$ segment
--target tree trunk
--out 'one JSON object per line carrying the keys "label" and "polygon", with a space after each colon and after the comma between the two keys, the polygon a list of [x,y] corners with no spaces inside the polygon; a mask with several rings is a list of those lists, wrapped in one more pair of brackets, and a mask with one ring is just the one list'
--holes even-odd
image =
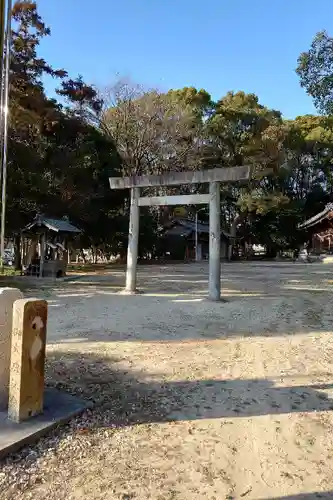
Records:
{"label": "tree trunk", "polygon": [[276,257],[277,253],[277,250],[275,246],[271,245],[267,245],[266,254],[266,258],[272,259]]}
{"label": "tree trunk", "polygon": [[80,255],[85,265],[86,261],[86,258],[82,248],[80,250]]}
{"label": "tree trunk", "polygon": [[92,252],[93,260],[93,264],[97,264],[98,260],[98,251],[97,247],[93,246],[92,247]]}
{"label": "tree trunk", "polygon": [[237,226],[242,218],[243,218],[244,214],[237,214],[232,223],[230,230],[231,238],[228,250],[228,259],[229,261],[232,260],[234,244],[236,238],[237,232]]}
{"label": "tree trunk", "polygon": [[20,234],[16,234],[14,238],[14,264],[15,270],[21,270],[22,266],[21,253],[21,236]]}

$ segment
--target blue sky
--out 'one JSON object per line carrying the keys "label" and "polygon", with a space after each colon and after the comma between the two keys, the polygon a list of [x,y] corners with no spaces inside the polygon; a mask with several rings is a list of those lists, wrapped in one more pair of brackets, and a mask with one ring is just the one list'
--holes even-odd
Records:
{"label": "blue sky", "polygon": [[[263,104],[282,111],[285,117],[290,118],[300,114],[315,112],[312,102],[301,87],[294,71],[299,53],[308,49],[315,32],[325,29],[333,36],[333,0],[217,0],[103,0],[37,0],[40,13],[52,30],[52,36],[42,42],[39,53],[55,67],[67,69],[73,77],[81,73],[86,81],[102,87],[115,81],[117,74],[128,77],[137,82],[163,90],[188,86],[207,89],[216,100],[230,90],[242,90],[256,93]],[[52,94],[52,83],[47,81],[47,90]]]}

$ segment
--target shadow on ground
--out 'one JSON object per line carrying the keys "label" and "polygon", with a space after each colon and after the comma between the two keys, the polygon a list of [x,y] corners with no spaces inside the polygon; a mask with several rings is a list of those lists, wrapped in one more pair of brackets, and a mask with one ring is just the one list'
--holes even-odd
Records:
{"label": "shadow on ground", "polygon": [[332,389],[333,384],[323,384],[308,386],[279,387],[269,380],[259,379],[255,380],[216,380],[170,381],[166,382],[154,381],[152,376],[150,380],[142,380],[142,374],[117,369],[118,359],[102,358],[93,354],[83,354],[75,352],[53,352],[48,356],[47,369],[49,385],[69,392],[91,401],[95,404],[95,408],[87,411],[92,413],[97,412],[98,418],[94,414],[94,426],[118,426],[167,421],[246,417],[274,414],[283,414],[295,412],[312,412],[333,410],[333,400],[326,393]]}
{"label": "shadow on ground", "polygon": [[[94,353],[83,353],[73,349],[71,352],[51,349],[47,356],[46,373],[47,385],[81,397],[93,402],[94,407],[64,426],[55,430],[32,446],[26,448],[6,459],[5,465],[15,464],[29,478],[27,471],[44,455],[54,448],[56,454],[61,454],[60,444],[65,439],[72,439],[72,435],[82,437],[99,447],[106,436],[100,431],[135,425],[182,420],[195,420],[209,418],[229,418],[228,424],[233,424],[233,418],[296,412],[312,412],[333,410],[333,403],[325,391],[331,390],[332,384],[326,384],[309,386],[279,387],[269,380],[226,380],[160,381],[152,374],[149,379],[143,377],[142,372],[136,372],[131,369],[127,371],[122,368],[122,360],[114,357],[108,357]],[[332,498],[329,493],[315,493],[306,495],[297,495],[279,498],[281,500],[309,500],[313,498]],[[19,488],[22,492],[27,486],[24,480]]]}

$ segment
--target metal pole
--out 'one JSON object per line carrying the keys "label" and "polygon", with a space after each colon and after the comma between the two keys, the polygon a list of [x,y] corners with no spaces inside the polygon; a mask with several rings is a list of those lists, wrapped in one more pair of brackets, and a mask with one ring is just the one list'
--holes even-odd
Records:
{"label": "metal pole", "polygon": [[40,262],[39,277],[42,278],[44,273],[45,254],[46,246],[46,234],[43,232],[40,237]]}
{"label": "metal pole", "polygon": [[1,267],[3,269],[5,238],[6,199],[7,169],[8,132],[9,99],[9,75],[10,63],[11,41],[11,28],[12,6],[12,0],[7,0],[6,38],[4,82],[3,80],[4,90],[4,95],[2,113],[3,120],[2,124],[3,128],[3,142],[1,163],[2,177],[1,215],[1,230],[0,239]]}
{"label": "metal pole", "polygon": [[127,263],[126,280],[126,284],[125,293],[136,293],[137,263],[138,252],[139,232],[139,207],[138,203],[140,195],[140,188],[132,188],[131,193],[129,230],[128,241]]}
{"label": "metal pole", "polygon": [[6,0],[0,0],[0,44],[1,58],[3,54],[3,53],[5,38],[5,28],[6,24],[5,21],[6,17],[5,16],[5,12]]}
{"label": "metal pole", "polygon": [[[3,118],[2,114],[4,93],[3,94],[4,82],[4,55],[5,33],[5,29],[6,25],[5,20],[5,12],[6,0],[0,0],[0,151],[2,151],[3,137]],[[0,185],[1,187],[2,174],[2,170],[0,170]]]}
{"label": "metal pole", "polygon": [[221,233],[220,226],[220,186],[219,182],[211,182],[209,186],[210,195],[209,218],[209,294],[209,298],[214,301],[219,301],[221,293],[221,273],[220,250]]}
{"label": "metal pole", "polygon": [[195,228],[195,260],[198,261],[198,211],[196,211]]}

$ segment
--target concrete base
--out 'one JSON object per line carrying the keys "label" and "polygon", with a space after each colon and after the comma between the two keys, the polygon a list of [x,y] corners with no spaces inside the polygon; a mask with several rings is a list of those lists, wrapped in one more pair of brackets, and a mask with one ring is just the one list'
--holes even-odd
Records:
{"label": "concrete base", "polygon": [[132,291],[125,289],[119,292],[120,295],[129,295],[127,296],[136,295],[140,295],[144,293],[143,291],[137,290]]}
{"label": "concrete base", "polygon": [[16,451],[23,446],[28,445],[36,441],[42,436],[58,425],[66,422],[86,409],[92,406],[92,404],[79,399],[66,393],[61,392],[55,389],[46,389],[44,396],[44,413],[21,423],[16,423],[7,419],[7,412],[0,411],[0,459],[7,455]]}
{"label": "concrete base", "polygon": [[206,298],[205,296],[205,300],[210,301],[208,302],[223,303],[227,303],[228,301],[228,300],[222,297],[221,297],[217,300],[209,297],[208,295]]}

